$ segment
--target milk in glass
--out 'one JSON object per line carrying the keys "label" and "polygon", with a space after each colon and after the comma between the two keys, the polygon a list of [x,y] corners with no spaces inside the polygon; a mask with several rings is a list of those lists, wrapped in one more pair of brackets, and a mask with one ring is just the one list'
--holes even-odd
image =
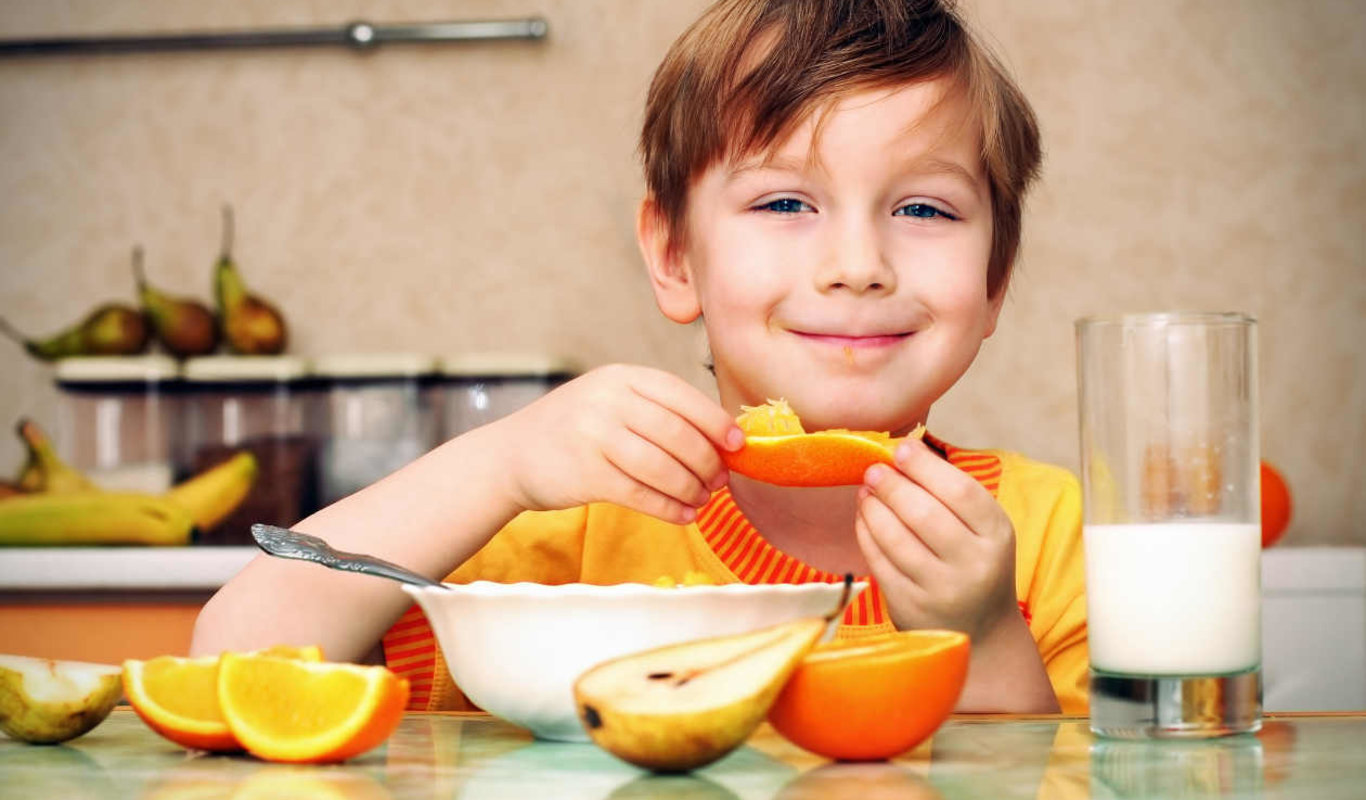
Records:
{"label": "milk in glass", "polygon": [[1260,663],[1260,530],[1254,524],[1210,522],[1172,522],[1149,524],[1088,525],[1084,528],[1090,656],[1093,668],[1115,674],[1142,675],[1204,675],[1237,673],[1255,668]]}

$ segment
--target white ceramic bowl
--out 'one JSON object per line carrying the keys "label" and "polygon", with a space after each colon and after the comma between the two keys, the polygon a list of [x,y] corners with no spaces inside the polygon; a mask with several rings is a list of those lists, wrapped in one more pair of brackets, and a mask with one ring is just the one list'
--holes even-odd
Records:
{"label": "white ceramic bowl", "polygon": [[[827,615],[837,604],[844,585],[823,583],[764,585],[729,584],[662,588],[642,584],[590,585],[501,584],[481,581],[447,588],[403,586],[425,611],[454,680],[471,701],[490,713],[531,730],[538,738],[568,741],[589,740],[576,715],[572,692],[573,683],[586,669],[613,657],[688,640],[744,632],[800,617]],[[851,598],[867,585],[855,582]]]}

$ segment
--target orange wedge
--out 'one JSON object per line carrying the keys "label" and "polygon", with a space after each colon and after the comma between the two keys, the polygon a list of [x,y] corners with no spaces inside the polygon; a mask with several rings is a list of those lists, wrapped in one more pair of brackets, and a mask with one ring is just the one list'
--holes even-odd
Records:
{"label": "orange wedge", "polygon": [[[219,752],[241,751],[242,747],[229,729],[219,707],[216,690],[220,658],[216,656],[193,658],[163,656],[147,660],[126,660],[123,665],[122,682],[125,696],[134,710],[149,727],[168,740],[187,748]],[[322,661],[321,650],[315,646],[276,646],[260,652],[309,661]]]}
{"label": "orange wedge", "polygon": [[952,712],[966,680],[970,648],[968,635],[955,631],[919,630],[820,644],[802,661],[770,710],[769,720],[776,730],[798,746],[831,759],[861,761],[886,759],[911,749],[935,731]]}
{"label": "orange wedge", "polygon": [[[798,417],[784,400],[769,400],[764,406],[743,406],[736,423],[746,434],[745,446],[738,451],[724,453],[723,457],[729,469],[751,478],[776,485],[810,487],[860,484],[868,467],[875,463],[893,464],[893,453],[904,437],[894,437],[885,432],[832,429],[806,433]],[[909,435],[919,438],[925,432],[922,425]]]}
{"label": "orange wedge", "polygon": [[381,665],[370,667],[338,663],[311,663],[277,656],[224,653],[221,660],[217,696],[223,716],[236,739],[252,754],[267,760],[296,763],[341,762],[376,747],[393,733],[401,720],[409,691],[409,683]]}

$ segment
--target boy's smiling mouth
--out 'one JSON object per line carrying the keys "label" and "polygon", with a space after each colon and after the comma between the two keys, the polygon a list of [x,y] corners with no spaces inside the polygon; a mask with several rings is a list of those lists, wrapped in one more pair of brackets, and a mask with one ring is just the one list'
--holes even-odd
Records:
{"label": "boy's smiling mouth", "polygon": [[827,333],[797,330],[789,331],[803,339],[814,342],[843,348],[862,349],[869,349],[891,346],[902,341],[912,335],[913,331],[884,334],[855,334]]}

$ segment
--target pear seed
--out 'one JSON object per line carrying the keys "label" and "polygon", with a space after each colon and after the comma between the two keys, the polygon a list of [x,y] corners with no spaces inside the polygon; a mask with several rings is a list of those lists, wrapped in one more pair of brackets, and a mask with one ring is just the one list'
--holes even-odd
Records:
{"label": "pear seed", "polygon": [[586,725],[591,729],[597,729],[602,727],[602,721],[598,711],[593,706],[584,704],[583,709],[583,718]]}

